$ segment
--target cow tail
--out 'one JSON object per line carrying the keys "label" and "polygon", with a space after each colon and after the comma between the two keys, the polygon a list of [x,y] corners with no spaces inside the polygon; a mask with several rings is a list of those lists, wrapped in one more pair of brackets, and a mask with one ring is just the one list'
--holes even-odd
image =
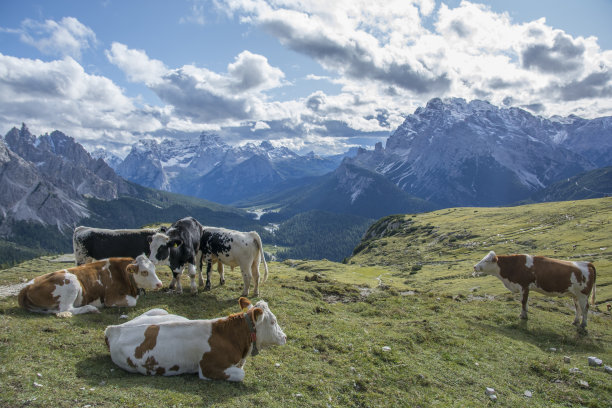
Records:
{"label": "cow tail", "polygon": [[593,286],[591,296],[591,305],[594,306],[595,306],[596,291],[596,270],[594,265],[592,264],[590,264],[591,269],[592,267],[593,273]]}
{"label": "cow tail", "polygon": [[252,233],[256,241],[258,246],[259,246],[261,259],[263,262],[264,266],[264,270],[265,272],[263,278],[262,283],[266,281],[268,277],[268,268],[267,263],[265,259],[265,256],[262,242],[260,237],[258,233],[254,231]]}

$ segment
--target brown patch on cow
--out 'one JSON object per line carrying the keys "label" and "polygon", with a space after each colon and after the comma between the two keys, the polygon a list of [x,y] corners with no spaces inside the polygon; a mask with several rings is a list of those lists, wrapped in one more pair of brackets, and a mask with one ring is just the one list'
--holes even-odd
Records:
{"label": "brown patch on cow", "polygon": [[177,365],[173,365],[173,366],[169,368],[169,371],[179,371],[180,367]]}
{"label": "brown patch on cow", "polygon": [[[251,347],[250,332],[243,313],[237,313],[223,319],[218,320],[212,323],[212,329],[211,334],[208,340],[211,350],[203,354],[199,364],[203,375],[210,379],[217,379],[226,380],[230,377],[223,372],[228,368],[238,364],[242,359],[246,357]],[[258,309],[252,309],[248,312],[253,319],[253,310],[262,310]]]}
{"label": "brown patch on cow", "polygon": [[137,359],[141,359],[146,352],[155,348],[158,334],[160,329],[160,325],[149,325],[145,330],[144,334],[145,338],[140,345],[136,347],[134,355]]}
{"label": "brown patch on cow", "polygon": [[154,356],[149,356],[146,360],[144,364],[142,364],[143,368],[145,368],[148,376],[152,374],[157,373],[160,368],[165,371],[166,370],[162,368],[164,367],[158,367],[158,363],[155,358]]}
{"label": "brown patch on cow", "polygon": [[547,292],[558,293],[565,293],[572,285],[571,278],[573,274],[577,282],[584,282],[585,280],[580,270],[572,263],[568,261],[557,260],[544,257],[534,257],[534,268],[537,274],[536,286]]}
{"label": "brown patch on cow", "polygon": [[54,296],[53,293],[57,286],[62,286],[67,279],[65,270],[60,271],[52,272],[35,278],[32,283],[24,287],[20,292],[18,296],[18,302],[21,307],[30,311],[36,311],[42,309],[59,309],[59,296]]}
{"label": "brown patch on cow", "polygon": [[135,368],[137,368],[137,365],[129,358],[131,357],[127,357],[127,363],[130,367]]}

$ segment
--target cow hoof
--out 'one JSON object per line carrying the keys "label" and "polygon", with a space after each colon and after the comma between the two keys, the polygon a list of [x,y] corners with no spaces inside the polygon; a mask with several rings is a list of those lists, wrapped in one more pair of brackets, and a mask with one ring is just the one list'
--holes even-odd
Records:
{"label": "cow hoof", "polygon": [[253,297],[259,297],[259,292],[258,291],[253,293]]}
{"label": "cow hoof", "polygon": [[528,316],[526,315],[522,315],[522,314],[518,317],[520,317],[520,319],[524,320],[528,320]]}
{"label": "cow hoof", "polygon": [[204,291],[209,291],[211,290],[211,286],[209,285],[208,285],[204,287]]}
{"label": "cow hoof", "polygon": [[225,284],[225,280],[223,279],[224,280],[220,280],[220,284],[221,286]]}
{"label": "cow hoof", "polygon": [[192,289],[191,292],[192,295],[194,296],[198,294],[198,290],[196,289]]}

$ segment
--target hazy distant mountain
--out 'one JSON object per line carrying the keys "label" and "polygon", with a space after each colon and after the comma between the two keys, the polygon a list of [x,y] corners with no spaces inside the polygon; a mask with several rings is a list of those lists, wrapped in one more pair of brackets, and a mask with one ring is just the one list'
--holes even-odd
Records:
{"label": "hazy distant mountain", "polygon": [[241,146],[230,146],[213,134],[203,133],[199,138],[178,140],[165,139],[159,143],[153,140],[142,140],[135,144],[126,159],[116,167],[118,174],[129,180],[148,187],[191,195],[224,203],[230,203],[244,198],[245,194],[255,194],[274,190],[277,184],[286,181],[321,175],[334,170],[341,162],[343,156],[321,157],[312,153],[302,156],[285,147],[275,147],[269,142],[265,141],[257,145],[251,143]]}
{"label": "hazy distant mountain", "polygon": [[372,170],[384,176],[408,193],[443,206],[488,205],[504,205],[524,199],[554,182],[594,168],[610,159],[610,155],[595,155],[596,145],[601,151],[612,152],[612,118],[602,118],[592,121],[576,118],[550,120],[535,116],[518,108],[498,108],[486,102],[476,100],[468,103],[464,100],[455,98],[444,100],[436,98],[406,117],[405,121],[388,139],[384,148],[379,143],[373,151],[362,150],[350,162],[355,165]]}
{"label": "hazy distant mountain", "polygon": [[409,195],[383,176],[365,169],[352,165],[345,160],[335,171],[317,178],[311,183],[270,196],[267,200],[260,197],[256,204],[263,206],[275,204],[280,214],[272,214],[266,218],[279,218],[284,219],[298,213],[313,210],[319,210],[343,214],[350,214],[368,218],[378,218],[389,214],[422,212],[435,209],[434,205],[426,201]]}

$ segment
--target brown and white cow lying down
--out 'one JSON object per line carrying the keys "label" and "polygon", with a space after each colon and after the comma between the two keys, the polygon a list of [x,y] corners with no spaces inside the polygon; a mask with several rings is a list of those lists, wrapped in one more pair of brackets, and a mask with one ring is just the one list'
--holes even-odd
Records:
{"label": "brown and white cow lying down", "polygon": [[576,314],[573,324],[577,325],[582,315],[581,327],[585,328],[587,324],[588,302],[589,295],[592,291],[592,304],[595,302],[595,289],[596,271],[594,265],[589,262],[577,262],[558,260],[540,256],[520,255],[497,255],[492,251],[473,267],[475,272],[481,272],[498,277],[509,290],[522,295],[522,311],[520,315],[521,319],[527,319],[527,304],[530,289],[549,296],[569,296],[573,297],[576,310]]}
{"label": "brown and white cow lying down", "polygon": [[154,265],[145,255],[141,255],[136,258],[111,258],[58,271],[46,274],[31,280],[20,292],[18,298],[19,305],[29,311],[43,313],[54,313],[65,318],[75,314],[99,312],[98,307],[107,306],[135,306],[140,289],[159,289],[163,285],[156,275]]}
{"label": "brown and white cow lying down", "polygon": [[234,381],[242,381],[245,375],[243,367],[249,354],[256,355],[258,350],[274,345],[282,345],[286,343],[286,337],[265,301],[258,301],[254,307],[248,299],[241,297],[239,303],[244,312],[235,314],[226,317],[209,320],[190,320],[180,316],[170,314],[162,309],[153,309],[121,325],[108,326],[105,331],[105,339],[114,363],[126,371],[140,374],[169,376],[187,373],[198,373],[200,379],[216,379]]}

